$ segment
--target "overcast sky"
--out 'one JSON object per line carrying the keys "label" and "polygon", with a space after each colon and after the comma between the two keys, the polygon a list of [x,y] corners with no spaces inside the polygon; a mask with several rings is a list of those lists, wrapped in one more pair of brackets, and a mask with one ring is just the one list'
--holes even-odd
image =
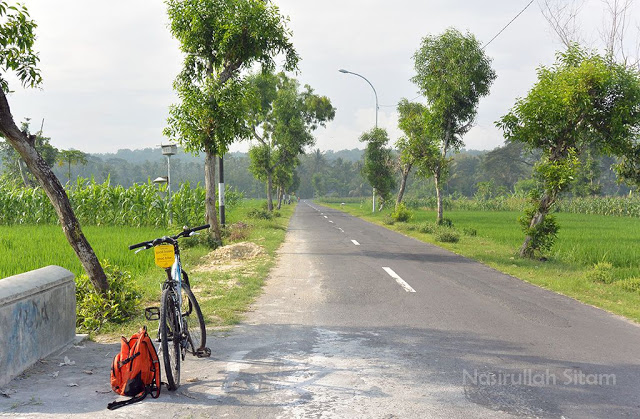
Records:
{"label": "overcast sky", "polygon": [[[15,82],[10,86],[15,92],[8,97],[16,122],[30,116],[33,132],[38,131],[44,118],[44,135],[51,137],[54,146],[64,149],[74,148],[87,152],[114,152],[122,148],[136,149],[155,146],[166,140],[162,135],[170,105],[177,100],[172,90],[172,81],[179,71],[182,61],[177,42],[170,36],[164,2],[159,0],[113,0],[106,2],[66,0],[25,0],[31,15],[38,25],[36,49],[40,52],[43,89],[24,90]],[[317,146],[320,150],[363,148],[357,137],[375,124],[375,100],[371,87],[358,77],[337,72],[341,68],[364,75],[376,88],[380,105],[379,126],[388,130],[393,142],[399,137],[395,107],[402,97],[419,100],[416,86],[409,81],[414,74],[412,57],[424,36],[442,33],[448,27],[471,32],[484,44],[528,4],[530,0],[430,0],[426,1],[390,0],[275,0],[283,15],[289,16],[294,45],[302,58],[298,79],[314,88],[317,93],[328,96],[337,109],[336,118],[324,129],[316,130]],[[553,62],[555,53],[561,46],[551,32],[535,1],[517,20],[485,49],[498,76],[489,95],[480,102],[475,126],[464,138],[467,149],[493,149],[503,143],[502,135],[492,124],[512,106],[516,98],[525,95],[536,79],[536,67]],[[602,1],[587,0],[581,14],[587,38],[595,39],[602,22]],[[246,150],[248,143],[238,143],[231,150]]]}

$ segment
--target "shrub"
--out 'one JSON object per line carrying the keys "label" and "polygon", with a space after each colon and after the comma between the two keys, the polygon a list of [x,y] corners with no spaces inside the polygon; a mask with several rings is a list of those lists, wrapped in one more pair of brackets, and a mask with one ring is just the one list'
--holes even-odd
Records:
{"label": "shrub", "polygon": [[410,220],[412,216],[412,212],[408,210],[404,203],[400,203],[394,210],[390,215],[396,222],[406,222]]}
{"label": "shrub", "polygon": [[611,263],[602,261],[595,264],[591,271],[587,272],[586,276],[590,281],[608,284],[614,283],[615,279],[613,271],[613,267]]}
{"label": "shrub", "polygon": [[534,191],[530,194],[528,207],[525,211],[525,214],[518,219],[521,228],[525,235],[531,237],[531,240],[526,251],[526,257],[533,257],[537,253],[542,253],[551,249],[556,239],[559,228],[554,216],[551,213],[546,215],[542,222],[533,227],[530,227],[531,221],[538,211],[538,207],[539,191]]}
{"label": "shrub", "polygon": [[247,239],[249,235],[249,228],[248,224],[241,222],[236,223],[232,224],[227,227],[228,237],[230,241],[242,241]]}
{"label": "shrub", "polygon": [[121,323],[127,320],[135,314],[140,303],[141,295],[137,288],[132,284],[130,273],[112,265],[107,261],[103,261],[103,266],[110,289],[104,294],[97,291],[86,274],[79,276],[76,280],[76,291],[77,311],[76,326],[80,331],[89,332],[98,332],[106,322]]}
{"label": "shrub", "polygon": [[436,230],[436,225],[432,223],[428,222],[424,222],[417,227],[418,231],[422,233],[433,234]]}
{"label": "shrub", "polygon": [[415,225],[407,223],[408,222],[398,222],[395,224],[398,230],[408,231],[412,231],[416,229]]}
{"label": "shrub", "polygon": [[250,210],[246,215],[250,218],[257,219],[270,220],[273,218],[273,214],[268,211],[267,209],[263,208],[255,208]]}
{"label": "shrub", "polygon": [[441,226],[451,228],[453,227],[453,221],[447,218],[442,218],[442,219],[438,221],[438,225]]}
{"label": "shrub", "polygon": [[631,292],[640,292],[640,277],[636,277],[634,278],[630,278],[618,281],[615,282],[615,285],[621,288],[626,291]]}
{"label": "shrub", "polygon": [[448,243],[456,243],[459,241],[460,237],[459,233],[453,230],[447,230],[443,229],[436,232],[435,237],[436,241]]}
{"label": "shrub", "polygon": [[394,224],[396,220],[394,218],[391,214],[385,214],[382,221],[384,225],[392,225]]}

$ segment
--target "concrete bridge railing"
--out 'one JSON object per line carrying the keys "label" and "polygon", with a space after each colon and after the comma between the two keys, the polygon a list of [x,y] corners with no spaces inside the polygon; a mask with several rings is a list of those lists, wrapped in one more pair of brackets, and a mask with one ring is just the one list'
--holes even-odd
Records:
{"label": "concrete bridge railing", "polygon": [[69,271],[58,266],[49,266],[44,268],[2,279],[0,279],[0,386],[7,384],[10,380],[39,360],[72,343],[75,337],[76,305],[74,275]]}

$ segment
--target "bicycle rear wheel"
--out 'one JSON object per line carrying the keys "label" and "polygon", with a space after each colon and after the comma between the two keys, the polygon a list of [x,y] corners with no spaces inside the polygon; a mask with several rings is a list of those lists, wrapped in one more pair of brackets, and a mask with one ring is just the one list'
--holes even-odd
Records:
{"label": "bicycle rear wheel", "polygon": [[166,288],[162,294],[162,302],[160,310],[160,335],[164,366],[168,390],[176,390],[180,384],[180,360],[181,356],[180,339],[181,333],[178,318],[179,313],[173,289]]}
{"label": "bicycle rear wheel", "polygon": [[188,339],[187,351],[194,355],[201,356],[207,356],[205,351],[206,339],[206,329],[203,316],[199,305],[193,293],[187,284],[183,282],[182,287],[182,308],[181,312],[183,317],[183,321]]}

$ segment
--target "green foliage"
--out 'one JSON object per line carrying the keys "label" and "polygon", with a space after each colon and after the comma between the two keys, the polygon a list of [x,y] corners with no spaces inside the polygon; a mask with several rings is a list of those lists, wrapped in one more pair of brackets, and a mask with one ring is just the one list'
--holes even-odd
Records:
{"label": "green foliage", "polygon": [[[143,184],[136,184],[126,189],[121,186],[110,186],[109,181],[99,184],[92,180],[78,179],[77,183],[68,186],[66,191],[75,213],[82,225],[141,226],[168,226],[168,203],[164,194],[157,186],[150,182]],[[56,224],[59,220],[45,193],[39,188],[23,188],[0,181],[0,224]],[[204,213],[205,190],[198,185],[194,189],[186,182],[172,196],[171,204],[175,224],[191,226],[203,224],[205,218]],[[227,208],[234,208],[242,199],[242,194],[228,187],[225,197]]]}
{"label": "green foliage", "polygon": [[460,240],[460,236],[458,232],[454,230],[450,229],[440,229],[435,232],[435,240],[439,242],[450,243],[456,243]]}
{"label": "green foliage", "polygon": [[400,204],[396,206],[392,213],[389,215],[397,222],[407,222],[411,219],[412,215],[412,212],[402,203],[400,203]]}
{"label": "green foliage", "polygon": [[561,158],[554,158],[544,154],[540,161],[535,165],[534,170],[535,175],[544,191],[548,196],[557,197],[558,194],[563,191],[573,182],[576,171],[580,164],[576,150],[569,147]]}
{"label": "green foliage", "polygon": [[[427,99],[426,130],[431,138],[437,139],[437,145],[430,145],[428,149],[438,148],[438,153],[428,152],[426,158],[419,160],[419,174],[426,176],[433,175],[438,198],[440,204],[442,199],[441,194],[443,180],[447,175],[451,159],[446,157],[450,151],[458,152],[464,144],[462,138],[469,130],[476,115],[479,99],[489,94],[489,89],[496,76],[484,51],[477,39],[470,32],[464,35],[451,27],[439,36],[428,36],[423,38],[421,46],[413,56],[416,73],[412,80]],[[439,220],[442,216],[442,205],[439,204],[440,211],[437,215]]]}
{"label": "green foliage", "polygon": [[250,148],[249,155],[251,162],[249,169],[256,178],[267,183],[267,200],[271,202],[271,186],[274,185],[286,191],[293,185],[295,168],[299,163],[298,156],[304,153],[306,147],[313,145],[315,141],[312,132],[334,118],[335,110],[327,97],[315,94],[312,88],[306,84],[301,91],[298,81],[283,74],[262,73],[251,76],[249,82],[253,94],[259,104],[249,115],[249,124],[258,143]]}
{"label": "green foliage", "polygon": [[614,282],[615,285],[624,290],[628,292],[636,293],[640,293],[640,277],[635,277],[619,280]]}
{"label": "green foliage", "polygon": [[59,166],[67,166],[67,178],[69,183],[71,180],[71,166],[74,165],[81,164],[83,165],[87,163],[87,159],[88,155],[78,150],[71,149],[69,150],[60,150],[58,157],[58,162]]}
{"label": "green foliage", "polygon": [[[540,254],[551,249],[557,237],[559,227],[554,216],[550,214],[546,214],[542,217],[540,216],[539,199],[539,191],[533,191],[530,198],[530,203],[523,216],[517,219],[525,235],[531,239],[524,255],[528,257],[533,257],[537,254]],[[540,217],[536,223],[532,223],[533,217]]]}
{"label": "green foliage", "polygon": [[612,264],[608,262],[603,261],[599,262],[593,266],[592,270],[588,271],[586,275],[588,279],[594,282],[598,282],[606,284],[610,284],[616,281],[616,277],[615,277]]}
{"label": "green foliage", "polygon": [[480,98],[487,95],[496,75],[491,66],[491,61],[485,54],[478,40],[471,33],[463,34],[450,27],[440,36],[428,36],[423,38],[421,46],[414,56],[416,74],[412,79],[426,98],[433,117],[433,123],[440,128],[436,131],[451,137],[451,148],[458,149],[461,143],[459,138],[452,138],[463,135],[470,127],[463,128],[467,121],[472,121],[476,115],[477,105]]}
{"label": "green foliage", "polygon": [[105,295],[97,291],[86,275],[80,275],[76,280],[76,302],[77,308],[76,327],[82,332],[98,332],[104,324],[108,322],[118,324],[126,321],[137,312],[141,296],[140,292],[132,283],[130,273],[110,264],[105,260],[102,264],[109,286],[108,290]]}
{"label": "green foliage", "polygon": [[420,224],[419,223],[418,228],[417,228],[419,232],[427,234],[432,234],[436,232],[437,228],[437,224],[435,224],[431,222],[424,222]]}
{"label": "green foliage", "polygon": [[640,217],[640,196],[625,196],[623,197],[595,197],[573,198],[568,198],[560,200],[557,204],[557,211],[562,212],[584,214],[594,214],[616,216]]}
{"label": "green foliage", "polygon": [[255,208],[250,210],[247,214],[248,218],[267,220],[271,220],[274,216],[274,214],[266,209],[262,208]]}
{"label": "green foliage", "polygon": [[382,221],[384,225],[394,225],[396,221],[391,214],[385,214]]}
{"label": "green foliage", "polygon": [[5,74],[10,71],[15,73],[24,87],[34,87],[40,84],[42,80],[39,69],[37,67],[39,60],[38,54],[32,50],[36,39],[35,32],[37,25],[30,17],[26,7],[20,4],[13,6],[4,1],[0,1],[0,67],[2,74],[0,74],[0,87],[4,93],[9,93],[9,86]]}
{"label": "green foliage", "polygon": [[379,128],[375,128],[362,134],[359,141],[367,144],[364,155],[364,163],[362,167],[362,173],[371,185],[376,190],[376,194],[380,197],[383,203],[388,201],[392,190],[395,186],[395,182],[391,149],[386,146],[389,140],[386,130]]}
{"label": "green foliage", "polygon": [[274,56],[284,53],[286,69],[293,70],[297,64],[298,57],[289,39],[291,34],[277,8],[269,3],[249,0],[167,0],[172,35],[178,40],[185,59],[182,71],[173,85],[182,103],[170,108],[169,126],[165,131],[165,135],[184,144],[191,151],[205,151],[220,155],[225,154],[229,145],[237,139],[250,137],[246,121],[250,109],[255,106],[255,102],[248,92],[246,83],[240,76],[241,72],[250,68],[256,63],[269,70],[275,67]]}
{"label": "green foliage", "polygon": [[453,223],[451,219],[447,218],[443,218],[440,220],[438,220],[437,225],[442,227],[453,228]]}
{"label": "green foliage", "polygon": [[[21,182],[24,186],[29,187],[37,184],[36,180],[27,167],[24,161],[19,154],[11,145],[8,141],[0,142],[0,156],[2,157],[3,169],[3,177],[7,180],[13,182]],[[55,147],[50,144],[50,137],[44,137],[40,132],[32,136],[34,141],[33,145],[43,159],[47,166],[52,167],[58,157],[59,152]],[[20,128],[27,136],[31,136],[30,119],[26,118],[22,123]]]}
{"label": "green foliage", "polygon": [[[621,64],[617,64],[593,52],[588,52],[573,44],[564,52],[558,54],[556,64],[550,68],[540,67],[538,71],[538,80],[525,99],[518,99],[511,111],[496,123],[502,128],[508,141],[524,143],[529,149],[539,149],[542,153],[542,159],[535,169],[544,193],[540,195],[536,210],[527,214],[534,223],[544,220],[560,192],[566,189],[573,180],[579,163],[580,151],[585,150],[624,158],[626,167],[640,163],[640,154],[634,155],[637,146],[637,134],[640,129],[640,75]],[[544,247],[550,246],[554,239],[543,240],[541,235],[546,232],[554,237],[557,228],[552,221],[544,225],[527,227],[537,236],[532,242]],[[527,249],[523,247],[521,254],[533,254],[538,248]]]}

